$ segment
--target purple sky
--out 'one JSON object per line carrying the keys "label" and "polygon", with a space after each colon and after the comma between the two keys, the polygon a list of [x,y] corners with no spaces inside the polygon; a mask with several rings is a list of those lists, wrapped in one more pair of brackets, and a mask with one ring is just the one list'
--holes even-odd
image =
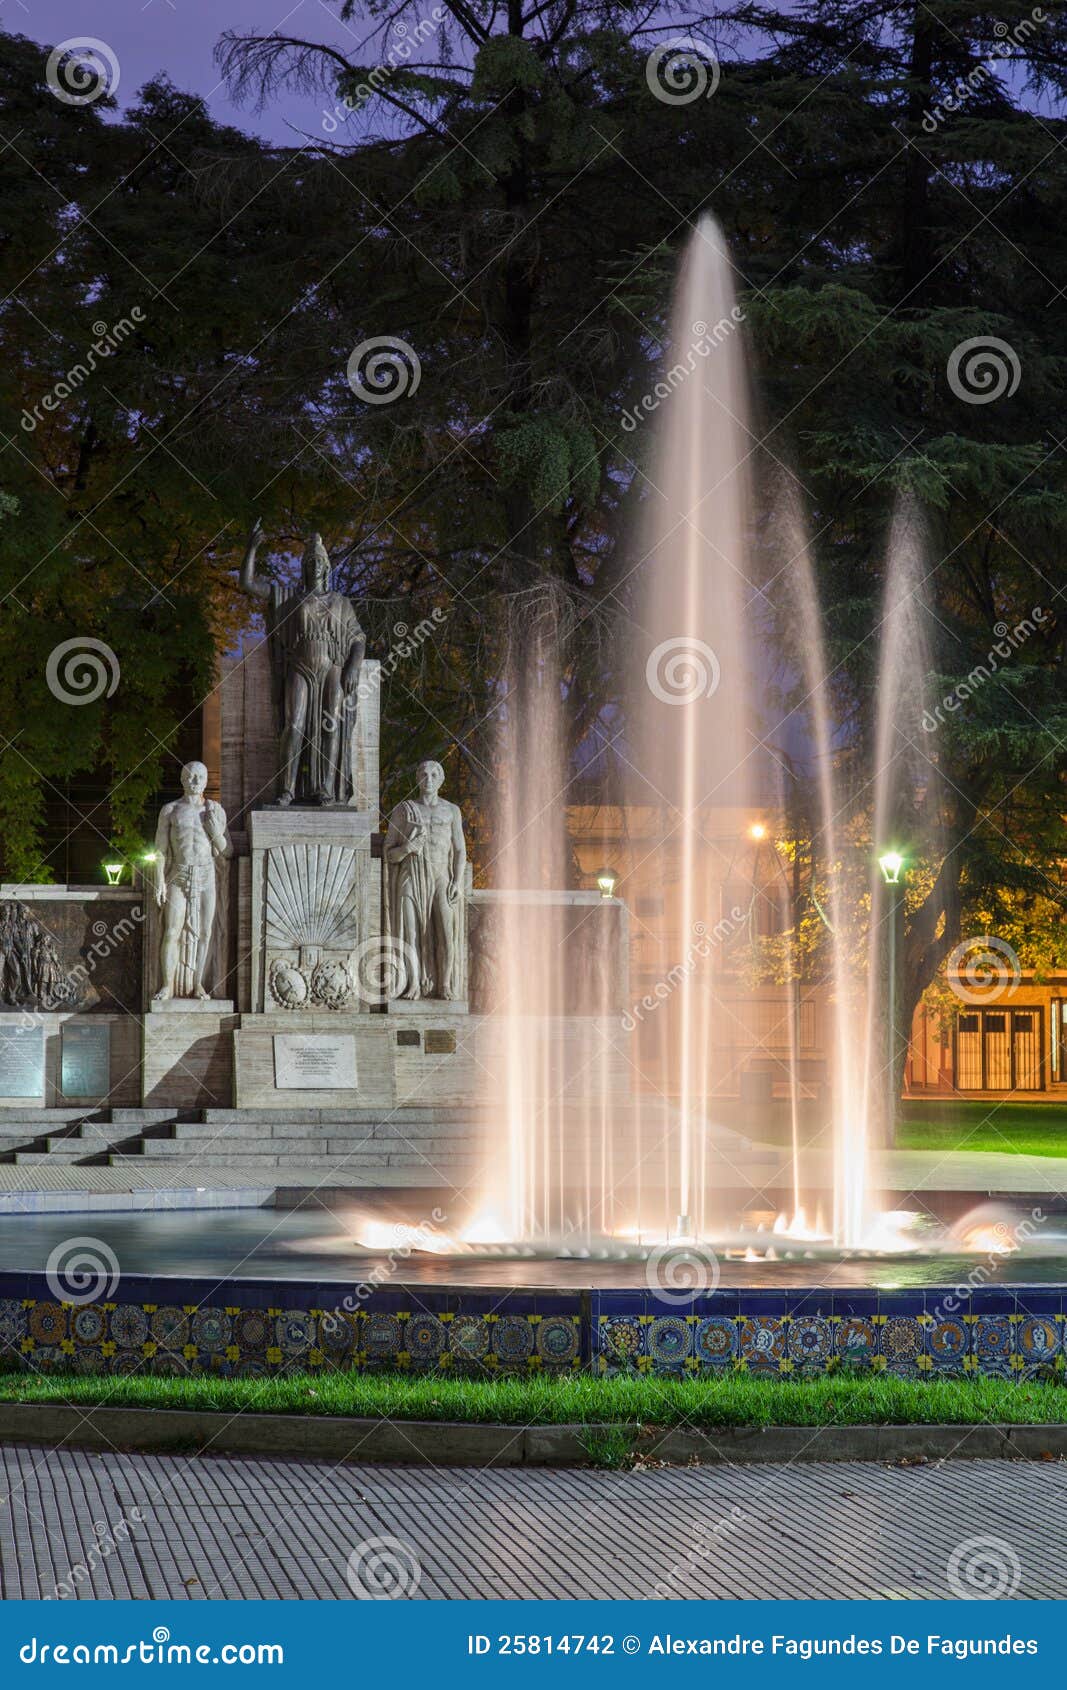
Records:
{"label": "purple sky", "polygon": [[297,140],[291,126],[321,136],[323,108],[333,102],[288,94],[262,113],[235,107],[220,84],[212,53],[224,28],[251,29],[268,34],[274,29],[339,46],[357,57],[363,26],[341,24],[338,4],[320,0],[220,0],[214,5],[201,0],[0,0],[0,25],[9,32],[23,35],[49,46],[77,37],[93,37],[106,43],[117,56],[120,68],[119,103],[126,105],[145,81],[163,69],[177,86],[204,95],[213,116],[283,143]]}

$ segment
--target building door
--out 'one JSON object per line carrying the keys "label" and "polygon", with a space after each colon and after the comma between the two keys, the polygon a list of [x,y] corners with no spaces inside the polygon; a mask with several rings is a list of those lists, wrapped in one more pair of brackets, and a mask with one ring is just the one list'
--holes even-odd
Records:
{"label": "building door", "polygon": [[[1043,1085],[1042,1034],[1042,1012],[1040,1007],[1017,1010],[976,1010],[960,1013],[957,1019],[956,1046],[956,1090],[963,1091],[1040,1091]],[[1065,1029],[1061,1023],[1060,1038],[1062,1042]]]}
{"label": "building door", "polygon": [[1042,1077],[1040,1026],[1041,1019],[1039,1011],[1012,1011],[1012,1024],[1014,1084],[1016,1090],[1035,1091],[1041,1089]]}
{"label": "building door", "polygon": [[984,1052],[985,1066],[983,1090],[1010,1090],[1012,1086],[1012,1049],[1010,1037],[1010,1013],[1003,1011],[983,1011]]}
{"label": "building door", "polygon": [[983,1077],[981,1011],[959,1013],[957,1028],[956,1084],[958,1090],[983,1090]]}
{"label": "building door", "polygon": [[1053,997],[1050,1008],[1050,1080],[1053,1085],[1067,1082],[1067,999]]}

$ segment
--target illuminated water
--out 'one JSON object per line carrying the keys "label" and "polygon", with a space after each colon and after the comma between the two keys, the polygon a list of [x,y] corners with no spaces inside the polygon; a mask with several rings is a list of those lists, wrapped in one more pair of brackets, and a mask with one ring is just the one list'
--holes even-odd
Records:
{"label": "illuminated water", "polygon": [[[352,1245],[352,1224],[347,1217],[315,1211],[243,1210],[95,1215],[86,1230],[112,1250],[125,1277],[135,1275],[299,1281],[330,1284],[371,1283],[376,1265],[385,1275],[380,1282],[394,1289],[405,1284],[518,1287],[539,1286],[646,1289],[645,1262],[499,1258],[358,1251]],[[721,1287],[910,1287],[969,1284],[976,1256],[950,1253],[899,1260],[784,1261],[751,1263],[722,1259]],[[51,1250],[70,1240],[72,1216],[7,1216],[0,1231],[0,1273],[43,1273]],[[1066,1242],[1062,1236],[1033,1240],[1032,1252],[982,1259],[982,1283],[1049,1284],[1062,1281],[1063,1257],[1050,1254]]]}

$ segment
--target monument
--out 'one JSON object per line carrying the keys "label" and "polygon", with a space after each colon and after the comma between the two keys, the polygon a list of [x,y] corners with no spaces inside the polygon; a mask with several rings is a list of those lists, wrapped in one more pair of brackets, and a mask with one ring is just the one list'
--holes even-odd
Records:
{"label": "monument", "polygon": [[[461,808],[443,795],[444,769],[433,758],[419,764],[411,794],[393,806],[383,827],[379,794],[379,661],[369,658],[356,604],[331,586],[329,554],[316,534],[307,542],[299,582],[290,588],[256,573],[262,528],[254,525],[241,559],[240,584],[266,605],[266,639],[220,661],[220,682],[205,707],[204,757],[183,767],[180,792],[159,813],[154,852],[134,868],[131,887],[0,888],[0,1096],[42,1110],[66,1100],[204,1113],[205,1155],[227,1155],[229,1132],[246,1141],[264,1120],[273,1156],[356,1157],[375,1171],[408,1163],[411,1137],[432,1147],[417,1158],[419,1177],[430,1178],[446,1149],[433,1117],[439,1109],[470,1108],[483,1073],[498,1062],[502,1039],[500,897],[528,902],[535,927],[546,911],[542,894],[474,892]],[[568,957],[567,976],[603,975],[608,959]],[[570,1029],[576,1068],[588,1061],[587,1028]],[[346,1135],[365,1124],[373,1142],[354,1145]],[[598,893],[565,894],[593,910]]]}
{"label": "monument", "polygon": [[152,1001],[156,1007],[173,1000],[208,1000],[212,994],[205,988],[205,971],[213,939],[218,901],[216,880],[218,865],[229,857],[225,812],[219,803],[204,797],[209,772],[203,762],[191,761],[181,770],[183,797],[162,807],[156,835],[155,900],[163,914],[160,947],[161,984]]}
{"label": "monument", "polygon": [[353,748],[365,638],[351,598],[330,588],[331,563],[319,533],[311,534],[303,553],[300,586],[289,587],[256,573],[256,555],[264,533],[258,519],[250,533],[240,574],[241,589],[266,604],[267,636],[279,733],[280,779],[277,803],[284,808],[296,803],[320,806],[351,805],[354,787]]}
{"label": "monument", "polygon": [[464,914],[467,859],[461,812],[457,806],[439,796],[445,773],[440,763],[427,759],[417,768],[418,797],[402,801],[391,813],[384,851],[386,865],[388,929],[394,948],[397,998],[457,1001],[466,996],[466,955]]}

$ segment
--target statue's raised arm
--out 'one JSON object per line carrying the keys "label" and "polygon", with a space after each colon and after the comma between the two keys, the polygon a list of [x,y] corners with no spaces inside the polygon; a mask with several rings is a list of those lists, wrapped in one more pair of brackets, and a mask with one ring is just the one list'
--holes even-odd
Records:
{"label": "statue's raised arm", "polygon": [[263,538],[263,530],[261,521],[257,516],[249,533],[239,579],[241,589],[255,598],[266,600],[271,597],[271,583],[268,578],[256,575],[255,567],[258,548]]}

